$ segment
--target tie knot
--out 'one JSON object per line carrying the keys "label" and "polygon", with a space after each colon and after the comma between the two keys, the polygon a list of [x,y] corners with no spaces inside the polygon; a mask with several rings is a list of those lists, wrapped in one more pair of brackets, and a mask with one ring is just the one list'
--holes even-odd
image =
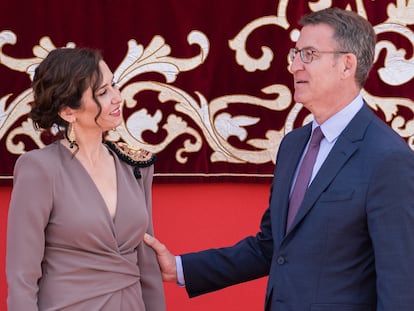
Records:
{"label": "tie knot", "polygon": [[323,132],[321,131],[320,126],[318,126],[313,130],[311,139],[310,144],[311,145],[319,145],[324,136]]}

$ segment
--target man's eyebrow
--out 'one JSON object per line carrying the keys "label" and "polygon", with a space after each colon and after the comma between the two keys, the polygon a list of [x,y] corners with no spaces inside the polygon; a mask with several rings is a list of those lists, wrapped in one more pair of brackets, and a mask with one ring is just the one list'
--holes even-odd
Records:
{"label": "man's eyebrow", "polygon": [[306,49],[315,50],[317,49],[313,46],[305,46],[300,49],[296,47],[297,49],[301,50]]}

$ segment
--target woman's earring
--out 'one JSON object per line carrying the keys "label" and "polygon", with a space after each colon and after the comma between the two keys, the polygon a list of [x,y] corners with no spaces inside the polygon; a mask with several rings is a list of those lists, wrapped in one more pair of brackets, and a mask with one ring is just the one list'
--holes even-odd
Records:
{"label": "woman's earring", "polygon": [[68,126],[68,133],[67,137],[70,144],[70,148],[72,149],[75,146],[79,147],[76,141],[76,135],[74,127],[74,123],[70,123]]}

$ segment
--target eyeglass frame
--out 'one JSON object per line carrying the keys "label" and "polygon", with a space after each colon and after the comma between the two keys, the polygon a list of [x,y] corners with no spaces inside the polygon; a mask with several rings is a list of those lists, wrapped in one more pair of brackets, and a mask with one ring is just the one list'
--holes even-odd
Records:
{"label": "eyeglass frame", "polygon": [[[304,47],[306,48],[299,49],[295,47],[296,48],[290,48],[289,53],[289,58],[291,62],[293,62],[296,55],[299,53],[302,62],[306,64],[310,64],[313,60],[315,55],[319,53],[320,54],[347,54],[352,52],[342,51],[319,51],[315,49],[308,47]],[[306,51],[310,51],[310,59],[309,61],[305,61],[305,52],[308,52]]]}

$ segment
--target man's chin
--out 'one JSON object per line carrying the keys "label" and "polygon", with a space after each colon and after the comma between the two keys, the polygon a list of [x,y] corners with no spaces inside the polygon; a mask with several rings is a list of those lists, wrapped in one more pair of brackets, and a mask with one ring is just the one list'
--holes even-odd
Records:
{"label": "man's chin", "polygon": [[304,99],[303,96],[300,96],[295,94],[293,98],[294,102],[297,103],[302,103]]}

